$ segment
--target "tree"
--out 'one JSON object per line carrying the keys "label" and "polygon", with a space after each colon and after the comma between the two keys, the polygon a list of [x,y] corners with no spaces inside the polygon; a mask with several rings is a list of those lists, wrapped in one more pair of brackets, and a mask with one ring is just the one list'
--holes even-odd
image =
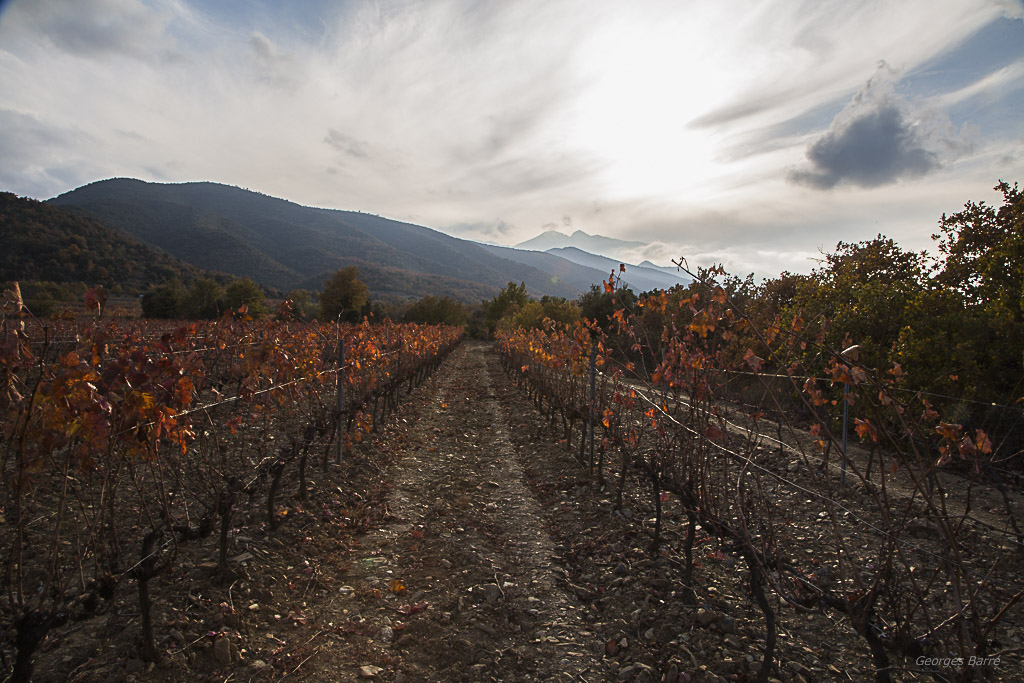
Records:
{"label": "tree", "polygon": [[574,301],[570,301],[562,297],[545,295],[540,298],[540,303],[543,309],[543,316],[556,322],[566,324],[570,324],[576,322],[580,317],[580,310],[578,304]]}
{"label": "tree", "polygon": [[195,281],[186,294],[184,300],[184,311],[187,317],[202,319],[214,319],[220,316],[223,309],[223,289],[216,281],[206,278],[202,278]]}
{"label": "tree", "polygon": [[993,315],[1007,317],[1018,323],[1024,321],[1024,220],[1024,196],[1015,183],[1013,187],[1001,181],[995,188],[1003,194],[1003,204],[998,210],[985,204],[968,202],[963,211],[949,216],[943,215],[940,224],[941,235],[933,235],[944,258],[937,280],[963,293],[969,304],[987,304]]}
{"label": "tree", "polygon": [[154,318],[175,319],[185,317],[184,304],[186,291],[182,283],[175,278],[149,289],[141,298],[142,315],[146,318]]}
{"label": "tree", "polygon": [[406,311],[404,317],[407,322],[434,324],[446,324],[456,326],[465,325],[469,316],[468,310],[465,305],[447,296],[439,297],[429,295],[412,304]]}
{"label": "tree", "polygon": [[510,280],[494,299],[484,301],[483,305],[486,329],[489,337],[493,335],[499,321],[508,315],[513,314],[526,305],[530,300],[524,282],[517,285]]}
{"label": "tree", "polygon": [[581,317],[596,321],[604,330],[609,330],[612,317],[617,310],[622,309],[632,311],[638,299],[635,293],[630,288],[620,288],[610,292],[605,291],[596,285],[592,285],[589,291],[581,295],[578,300]]}
{"label": "tree", "polygon": [[320,309],[321,317],[327,320],[335,320],[340,314],[344,320],[357,320],[361,310],[368,301],[368,287],[359,278],[360,273],[356,266],[348,266],[335,272],[324,284],[324,289],[320,296]]}
{"label": "tree", "polygon": [[304,289],[296,289],[291,291],[286,295],[285,300],[291,302],[291,310],[294,316],[301,320],[308,320],[312,318],[316,315],[316,305],[311,300],[310,292]]}
{"label": "tree", "polygon": [[1021,348],[1024,344],[1024,197],[1016,185],[1000,182],[995,189],[1003,194],[1003,205],[997,209],[983,203],[968,202],[962,211],[940,219],[940,234],[934,235],[941,255],[926,291],[912,303],[912,312],[901,335],[896,359],[915,380],[916,386],[940,393],[1007,404],[1018,399],[1022,366]]}
{"label": "tree", "polygon": [[223,301],[225,309],[239,309],[242,305],[246,306],[249,314],[255,316],[266,313],[266,308],[264,304],[265,294],[258,284],[248,278],[233,280],[225,289]]}
{"label": "tree", "polygon": [[860,361],[870,367],[884,367],[901,331],[907,323],[907,305],[921,294],[927,283],[927,266],[924,254],[901,249],[892,239],[879,235],[874,239],[854,244],[839,242],[835,252],[826,255],[823,266],[815,269],[807,280],[798,281],[793,305],[811,325],[816,327],[823,321],[827,321],[824,340],[827,347],[840,350],[852,342],[863,346]]}

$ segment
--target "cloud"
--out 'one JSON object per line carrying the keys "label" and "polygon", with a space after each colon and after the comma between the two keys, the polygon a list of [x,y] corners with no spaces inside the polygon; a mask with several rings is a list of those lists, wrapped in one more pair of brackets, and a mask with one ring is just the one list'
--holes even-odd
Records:
{"label": "cloud", "polygon": [[966,131],[957,133],[946,115],[916,104],[894,91],[895,74],[882,62],[878,72],[833,121],[828,131],[811,144],[806,153],[811,167],[791,170],[788,177],[793,182],[819,189],[830,189],[842,184],[870,188],[891,184],[902,179],[923,176],[971,150],[972,144]]}
{"label": "cloud", "polygon": [[369,157],[369,148],[366,143],[358,139],[340,132],[332,128],[328,130],[328,135],[323,139],[326,144],[347,156],[364,159]]}
{"label": "cloud", "polygon": [[299,84],[299,80],[294,73],[296,66],[294,57],[288,54],[283,54],[279,49],[269,38],[259,31],[253,31],[249,37],[248,43],[255,57],[254,64],[258,72],[257,79],[265,84],[292,89],[296,88]]}
{"label": "cloud", "polygon": [[0,189],[17,188],[19,193],[35,197],[50,196],[52,187],[74,187],[95,178],[96,165],[86,161],[65,159],[62,151],[70,145],[80,145],[84,142],[95,143],[95,139],[76,127],[64,128],[35,116],[10,110],[0,110],[0,157],[5,161],[0,166]]}
{"label": "cloud", "polygon": [[995,0],[994,4],[1003,12],[1005,17],[1011,19],[1024,19],[1024,3],[1019,0]]}
{"label": "cloud", "polygon": [[498,219],[490,222],[456,223],[445,227],[445,231],[462,235],[467,239],[482,239],[486,240],[507,238],[511,234],[516,233],[516,226],[504,220]]}
{"label": "cloud", "polygon": [[[208,3],[186,0],[13,0],[0,16],[0,133],[0,188],[44,198],[103,177],[128,176],[167,181],[210,180],[244,186],[309,205],[364,211],[514,244],[534,236],[540,227],[656,243],[642,256],[663,264],[667,257],[720,254],[736,270],[778,271],[771,261],[796,253],[896,230],[897,225],[920,226],[925,243],[937,216],[987,191],[998,178],[1021,177],[1021,63],[993,60],[986,32],[965,52],[954,49],[996,18],[1020,12],[1020,3],[1002,0],[906,0],[896,3],[808,3],[804,0],[765,0],[741,18],[722,2],[527,0],[513,3],[305,0],[301,3]],[[879,75],[867,89],[863,81],[881,57],[900,68],[901,78]],[[815,193],[787,179],[817,187],[874,186],[872,193]],[[974,135],[961,122],[976,124],[987,137],[968,154]],[[859,163],[855,156],[874,140],[881,147]],[[979,61],[966,73],[964,54]],[[914,88],[926,72],[929,89]]]}
{"label": "cloud", "polygon": [[54,0],[33,0],[29,2],[13,2],[10,11],[14,16],[10,19],[27,29],[44,36],[58,49],[81,57],[104,57],[114,55],[126,55],[147,61],[161,54],[160,47],[169,47],[165,34],[171,15],[152,8],[137,0],[77,0],[71,3]]}

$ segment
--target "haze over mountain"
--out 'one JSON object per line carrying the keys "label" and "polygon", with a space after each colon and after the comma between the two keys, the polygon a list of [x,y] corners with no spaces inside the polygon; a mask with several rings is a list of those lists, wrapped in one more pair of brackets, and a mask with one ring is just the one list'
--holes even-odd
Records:
{"label": "haze over mountain", "polygon": [[646,242],[620,240],[599,235],[592,235],[578,229],[569,235],[552,230],[548,230],[530,239],[515,245],[515,248],[539,251],[546,251],[559,248],[573,247],[583,251],[606,256],[611,258],[628,259],[629,255],[648,246]]}
{"label": "haze over mountain", "polygon": [[[687,286],[692,280],[684,274],[672,270],[625,263],[626,271],[620,275],[623,285],[632,289],[637,293],[657,289],[667,289],[677,285]],[[586,267],[603,272],[603,279],[607,279],[612,272],[618,273],[622,261],[587,252],[575,247],[547,249],[547,254],[560,257]]]}
{"label": "haze over mountain", "polygon": [[[612,260],[575,250],[560,255],[483,245],[453,237],[425,227],[358,212],[312,208],[240,188],[208,182],[173,184],[149,183],[132,179],[112,179],[92,183],[51,199],[48,203],[89,217],[196,266],[254,280],[282,292],[298,287],[316,289],[337,268],[356,264],[375,298],[406,300],[430,294],[451,296],[471,304],[492,296],[508,282],[524,282],[531,294],[573,298],[609,276]],[[657,283],[639,270],[628,280],[640,289],[676,284],[669,276]],[[599,245],[621,242],[583,234]]]}

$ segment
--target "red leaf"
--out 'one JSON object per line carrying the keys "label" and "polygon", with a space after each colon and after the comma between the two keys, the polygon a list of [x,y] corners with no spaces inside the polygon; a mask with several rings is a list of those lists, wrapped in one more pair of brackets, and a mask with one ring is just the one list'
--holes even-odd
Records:
{"label": "red leaf", "polygon": [[428,602],[415,602],[410,605],[406,605],[399,608],[397,611],[405,615],[410,615],[425,611],[428,607]]}

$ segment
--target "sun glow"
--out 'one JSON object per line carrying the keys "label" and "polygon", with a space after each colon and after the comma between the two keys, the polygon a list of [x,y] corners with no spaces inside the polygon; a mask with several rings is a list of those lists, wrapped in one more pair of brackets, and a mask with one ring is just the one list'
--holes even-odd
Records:
{"label": "sun glow", "polygon": [[683,200],[700,193],[700,187],[722,171],[716,160],[715,132],[690,125],[694,120],[727,97],[730,79],[722,72],[730,66],[715,58],[716,50],[700,27],[709,20],[695,17],[654,26],[640,22],[624,25],[620,23],[595,36],[584,52],[587,75],[585,91],[580,95],[570,136],[572,142],[603,162],[602,176],[610,197],[628,199],[667,193]]}

